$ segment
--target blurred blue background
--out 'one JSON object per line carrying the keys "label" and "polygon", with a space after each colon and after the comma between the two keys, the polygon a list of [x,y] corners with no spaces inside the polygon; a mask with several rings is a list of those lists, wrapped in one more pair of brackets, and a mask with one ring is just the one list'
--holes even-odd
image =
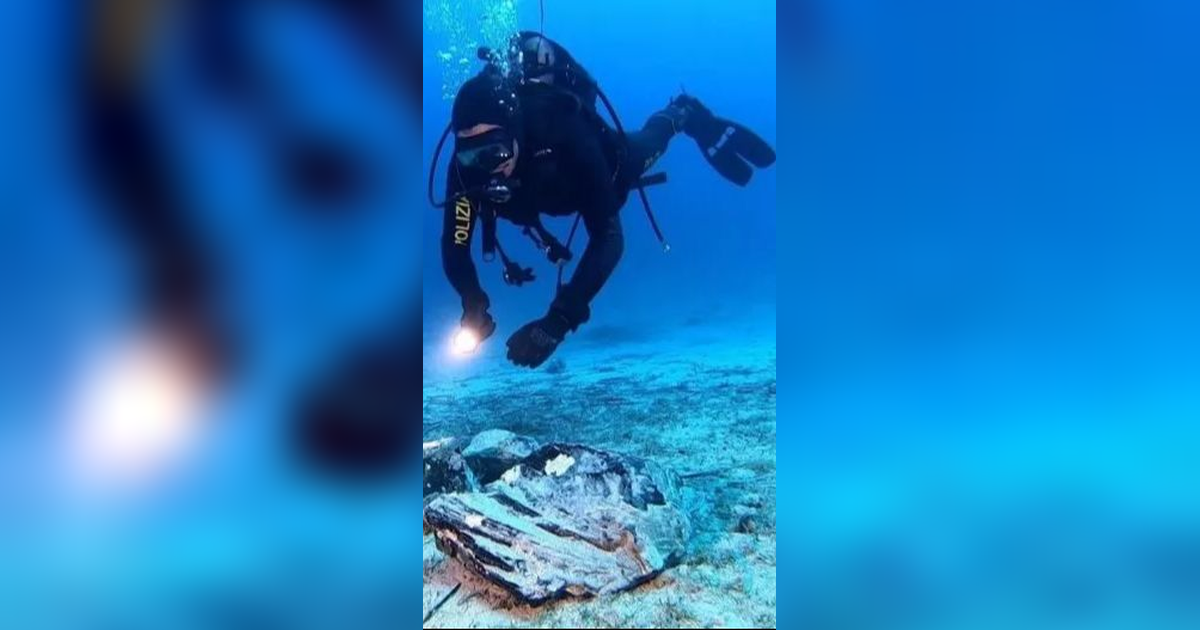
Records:
{"label": "blurred blue background", "polygon": [[[423,180],[416,147],[417,83],[405,84],[400,53],[376,48],[334,3],[163,2],[141,38],[135,12],[118,25],[114,48],[139,51],[113,72],[96,43],[104,10],[135,10],[156,3],[98,2],[5,3],[0,10],[5,52],[0,63],[0,119],[6,144],[0,152],[0,505],[0,626],[10,628],[395,627],[415,617],[417,546],[398,535],[416,512],[416,471],[392,471],[371,485],[347,483],[298,454],[293,437],[299,401],[363,339],[411,329],[414,395],[420,234],[411,221]],[[82,384],[121,372],[111,360],[133,354],[133,341],[167,315],[220,338],[220,351],[229,351],[218,374],[186,372],[185,387],[198,389],[206,413],[179,425],[140,415],[177,391],[161,383],[209,339],[142,371],[118,403],[143,424],[96,423]],[[138,279],[158,263],[152,242],[131,243],[112,210],[132,198],[102,193],[103,179],[124,168],[138,190],[165,190],[160,197],[145,193],[152,211],[180,211],[188,244],[205,253],[207,284],[189,312],[171,311],[144,295]],[[310,193],[310,175],[287,173],[287,164],[310,139],[345,158],[355,184],[329,197]],[[88,154],[81,120],[94,115],[114,130],[110,144]],[[197,48],[204,12],[219,6],[233,30]],[[417,32],[416,9],[397,11],[389,41],[412,42]],[[415,454],[416,395],[408,396],[411,443],[399,448]],[[213,63],[224,66],[226,84],[205,71]],[[213,62],[213,48],[230,58]]]}
{"label": "blurred blue background", "polygon": [[810,37],[785,44],[784,146],[799,147],[780,206],[780,239],[796,254],[780,272],[795,283],[784,292],[780,315],[787,393],[781,410],[781,488],[793,494],[779,509],[792,534],[784,538],[783,579],[804,595],[781,613],[786,626],[818,628],[1188,628],[1200,623],[1200,497],[1196,454],[1200,448],[1200,249],[1200,193],[1199,44],[1200,9],[1187,2],[854,2],[806,2],[782,12],[781,29]]}

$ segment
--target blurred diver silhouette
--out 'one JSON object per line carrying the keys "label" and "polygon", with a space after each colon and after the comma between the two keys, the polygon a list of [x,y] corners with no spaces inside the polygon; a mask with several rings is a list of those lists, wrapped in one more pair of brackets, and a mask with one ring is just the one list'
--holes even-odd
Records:
{"label": "blurred diver silhouette", "polygon": [[[568,335],[590,319],[590,304],[611,276],[623,253],[624,239],[619,213],[631,192],[637,191],[659,241],[669,250],[648,203],[645,187],[665,182],[664,174],[646,175],[679,132],[695,139],[705,159],[722,177],[739,186],[748,185],[755,169],[774,165],[776,153],[762,138],[737,122],[718,117],[692,95],[681,94],[649,119],[641,130],[626,134],[609,100],[592,77],[562,46],[537,32],[526,31],[515,35],[505,54],[480,49],[485,68],[461,87],[454,101],[450,123],[438,145],[438,153],[451,133],[455,137],[445,202],[433,201],[434,160],[429,179],[429,200],[445,210],[441,244],[445,274],[462,301],[461,333],[455,336],[455,347],[470,352],[495,331],[488,297],[480,283],[470,250],[476,225],[481,224],[484,261],[500,256],[505,282],[518,287],[535,279],[533,271],[512,261],[496,238],[496,219],[503,218],[520,227],[559,269],[558,291],[546,315],[521,327],[507,340],[508,359],[518,366],[536,368],[545,362]],[[569,283],[562,283],[562,268],[573,259],[569,244],[582,221],[589,240]],[[577,217],[565,246],[542,225],[541,215]],[[597,99],[607,108],[612,124],[598,114]]]}
{"label": "blurred diver silhouette", "polygon": [[[294,409],[293,445],[306,461],[317,466],[319,472],[336,474],[338,478],[353,482],[384,480],[403,463],[405,455],[415,455],[420,437],[420,321],[410,321],[416,314],[400,308],[392,318],[396,323],[377,335],[370,335],[351,345],[304,387]],[[419,301],[419,296],[410,296],[412,301]]]}
{"label": "blurred diver silhouette", "polygon": [[[141,327],[169,340],[183,362],[202,373],[212,388],[225,384],[239,365],[237,335],[223,314],[225,296],[215,263],[218,253],[197,234],[197,216],[206,210],[186,194],[183,180],[189,173],[172,170],[168,139],[173,131],[158,123],[149,98],[148,67],[154,55],[154,38],[163,30],[167,8],[182,8],[186,13],[185,48],[200,86],[257,117],[272,143],[285,187],[293,192],[297,207],[337,208],[367,185],[364,160],[345,140],[318,135],[280,123],[288,105],[273,96],[248,63],[244,29],[247,8],[255,4],[239,0],[100,0],[80,5],[83,31],[76,62],[77,108],[81,157],[102,198],[99,208],[134,257]],[[418,359],[417,347],[392,330],[386,343],[371,343],[369,354],[357,348],[335,361],[333,370],[296,411],[297,432],[309,461],[334,469],[357,469],[360,462],[396,461],[407,445],[402,440],[403,413],[416,414],[415,396],[403,384],[416,373],[401,366]],[[414,102],[420,88],[420,39],[407,32],[413,26],[386,1],[295,0],[324,11],[362,47],[363,56],[375,63],[402,97]],[[385,401],[393,428],[363,422],[356,406],[343,404],[345,391],[357,392],[354,397]]]}
{"label": "blurred diver silhouette", "polygon": [[79,79],[79,108],[82,155],[103,198],[98,206],[135,257],[139,296],[148,326],[182,342],[190,362],[201,364],[204,371],[214,376],[224,369],[229,356],[227,332],[221,329],[214,314],[216,289],[211,254],[195,236],[195,209],[168,168],[162,130],[155,126],[146,95],[142,72],[147,56],[157,8],[154,3],[111,0],[89,5]]}

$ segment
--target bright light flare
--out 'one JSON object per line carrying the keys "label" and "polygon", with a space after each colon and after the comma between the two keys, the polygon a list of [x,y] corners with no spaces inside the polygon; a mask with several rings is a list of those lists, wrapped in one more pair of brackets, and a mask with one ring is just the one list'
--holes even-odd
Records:
{"label": "bright light flare", "polygon": [[206,400],[206,384],[184,348],[166,338],[147,336],[104,349],[87,365],[81,381],[69,402],[66,448],[70,472],[89,485],[120,486],[141,485],[160,478],[183,459],[199,443]]}
{"label": "bright light flare", "polygon": [[477,333],[469,328],[460,328],[453,336],[451,340],[451,350],[454,355],[465,356],[475,353],[480,346],[481,342]]}

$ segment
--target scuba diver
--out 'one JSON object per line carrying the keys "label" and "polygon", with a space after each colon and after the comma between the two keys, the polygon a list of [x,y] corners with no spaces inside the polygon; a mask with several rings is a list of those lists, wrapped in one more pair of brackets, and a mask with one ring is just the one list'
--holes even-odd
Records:
{"label": "scuba diver", "polygon": [[[488,297],[481,286],[470,249],[479,225],[485,262],[500,256],[506,283],[519,286],[534,279],[533,271],[510,260],[495,236],[498,217],[517,224],[559,270],[558,290],[546,315],[521,327],[507,340],[507,358],[516,365],[535,368],[544,363],[569,334],[590,319],[590,305],[618,264],[625,245],[619,213],[632,190],[638,192],[659,242],[669,250],[649,206],[644,187],[665,182],[665,174],[646,175],[679,132],[695,140],[707,161],[721,176],[742,187],[749,183],[755,168],[767,168],[775,162],[776,152],[761,138],[741,124],[716,116],[695,97],[683,93],[650,117],[642,129],[627,134],[599,85],[559,44],[536,32],[524,31],[515,36],[506,55],[479,49],[486,68],[464,84],[454,99],[450,124],[437,148],[438,153],[451,132],[454,137],[453,156],[447,177],[447,196],[442,204],[432,200],[433,169],[429,181],[431,202],[445,210],[441,243],[444,272],[462,301],[461,327],[452,343],[458,353],[471,353],[496,331]],[[588,233],[588,243],[569,282],[562,283],[562,269],[573,257],[569,245],[581,221]],[[577,217],[565,246],[541,223],[540,215]],[[597,98],[606,106],[612,125],[598,114]]]}

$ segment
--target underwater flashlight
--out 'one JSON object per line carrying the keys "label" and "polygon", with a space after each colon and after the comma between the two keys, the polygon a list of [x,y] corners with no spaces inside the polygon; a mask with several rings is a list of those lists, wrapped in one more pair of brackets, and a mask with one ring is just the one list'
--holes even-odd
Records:
{"label": "underwater flashlight", "polygon": [[119,341],[105,348],[88,362],[69,403],[66,442],[68,461],[72,473],[91,486],[102,484],[108,489],[139,487],[165,475],[171,467],[180,463],[202,440],[205,426],[202,422],[209,401],[204,380],[191,363],[186,350],[171,338],[159,335],[145,335]]}
{"label": "underwater flashlight", "polygon": [[477,351],[480,345],[481,341],[478,334],[473,330],[465,327],[459,329],[454,335],[451,340],[451,348],[453,353],[457,355],[467,355],[472,354]]}

